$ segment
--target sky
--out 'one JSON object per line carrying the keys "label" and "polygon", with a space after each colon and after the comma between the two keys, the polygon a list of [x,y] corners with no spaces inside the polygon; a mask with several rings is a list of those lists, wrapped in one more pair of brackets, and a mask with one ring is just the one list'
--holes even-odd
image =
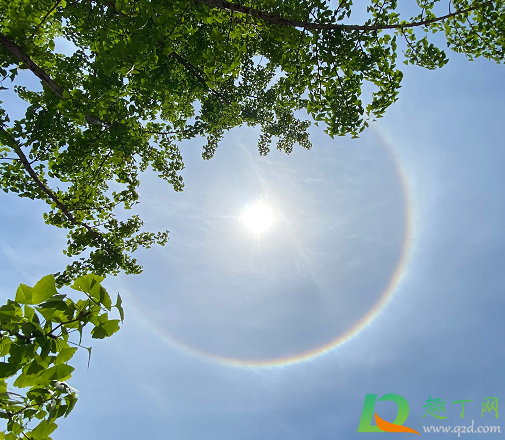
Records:
{"label": "sky", "polygon": [[[274,440],[388,438],[392,434],[357,432],[366,395],[394,393],[408,399],[410,411],[405,424],[427,436],[422,426],[499,425],[502,433],[488,435],[502,439],[505,431],[504,414],[481,413],[482,401],[491,396],[505,403],[505,270],[505,153],[503,142],[505,77],[503,67],[483,59],[472,62],[451,52],[449,65],[436,72],[407,66],[399,100],[358,139],[327,137],[320,128],[311,128],[313,147],[309,152],[298,146],[290,156],[273,150],[266,158],[257,155],[255,130],[239,128],[228,133],[211,161],[201,159],[201,140],[183,144],[185,190],[178,194],[150,173],[143,175],[138,211],[149,230],[171,230],[168,245],[136,252],[144,271],[142,275],[110,277],[103,282],[109,293],[121,292],[125,305],[125,322],[119,333],[104,341],[94,341],[90,369],[86,369],[87,352],[76,354],[72,364],[77,369],[68,383],[79,390],[79,400],[69,419],[60,420],[52,439],[78,440],[92,438],[202,440]],[[19,283],[32,285],[44,275],[60,270],[67,262],[61,251],[66,241],[65,232],[43,224],[44,204],[2,193],[0,207],[0,299],[12,298]],[[270,207],[274,218],[271,228],[258,235],[248,230],[242,220],[245,210],[258,202]],[[430,397],[445,402],[446,419],[436,419],[423,408]],[[392,422],[397,411],[393,402],[378,402],[375,408],[379,417]],[[462,420],[460,399],[469,400]],[[398,440],[414,434],[393,434]]]}

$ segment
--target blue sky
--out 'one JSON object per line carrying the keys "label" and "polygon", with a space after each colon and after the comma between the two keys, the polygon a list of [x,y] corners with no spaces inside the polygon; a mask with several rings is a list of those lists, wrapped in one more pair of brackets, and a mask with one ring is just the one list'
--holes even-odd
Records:
{"label": "blue sky", "polygon": [[[503,437],[503,415],[481,414],[481,400],[492,395],[504,403],[505,220],[505,153],[503,147],[503,97],[505,92],[503,67],[481,59],[472,63],[451,52],[449,65],[435,72],[407,66],[399,101],[358,140],[329,138],[314,126],[311,152],[297,148],[290,156],[274,151],[264,159],[256,153],[256,132],[238,128],[228,134],[212,160],[202,161],[200,141],[183,145],[185,190],[178,194],[148,173],[142,181],[139,212],[150,230],[171,229],[169,244],[137,253],[145,272],[138,276],[120,276],[104,281],[108,290],[124,296],[126,319],[122,330],[109,340],[94,341],[90,370],[86,370],[86,351],[75,357],[76,372],[69,383],[80,391],[79,402],[69,418],[61,421],[54,440],[95,438],[205,440],[331,439],[389,435],[356,433],[366,393],[397,393],[408,399],[411,411],[405,424],[420,431],[423,425],[500,425]],[[0,208],[1,299],[12,297],[19,282],[30,284],[67,264],[61,252],[66,240],[63,232],[42,223],[43,204],[3,193]],[[197,353],[248,359],[272,359],[313,349],[343,333],[369,310],[389,283],[400,258],[407,218],[400,172],[405,176],[412,212],[413,237],[404,271],[391,299],[371,323],[348,342],[324,355],[304,362],[273,368],[236,367]],[[247,230],[240,220],[245,208],[259,200],[270,206],[275,216],[274,225],[259,238]],[[422,409],[429,395],[446,401],[447,420],[439,422]],[[394,419],[395,405],[383,402],[376,412],[388,421]],[[450,402],[468,398],[464,421],[459,417],[460,407]],[[399,439],[413,434],[394,434]]]}

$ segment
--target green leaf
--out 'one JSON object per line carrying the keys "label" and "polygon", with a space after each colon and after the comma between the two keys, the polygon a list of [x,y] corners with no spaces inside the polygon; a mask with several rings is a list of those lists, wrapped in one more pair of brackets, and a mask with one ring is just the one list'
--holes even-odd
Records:
{"label": "green leaf", "polygon": [[112,336],[113,334],[119,330],[119,320],[110,320],[106,322],[95,327],[92,332],[92,338],[98,339],[102,339],[106,337]]}
{"label": "green leaf", "polygon": [[64,299],[65,297],[60,295],[55,296],[48,301],[35,308],[46,320],[46,321],[61,322],[66,320],[68,312],[69,312],[67,303]]}
{"label": "green leaf", "polygon": [[211,32],[210,36],[212,40],[216,41],[220,41],[221,39],[221,35],[219,29],[216,27],[214,27]]}
{"label": "green leaf", "polygon": [[87,366],[89,370],[90,361],[91,357],[92,347],[85,347],[85,348],[88,352],[88,362]]}
{"label": "green leaf", "polygon": [[97,325],[100,324],[104,324],[108,322],[108,313],[103,313],[97,317]]}
{"label": "green leaf", "polygon": [[10,350],[10,348],[12,344],[12,340],[7,337],[3,337],[0,341],[0,356],[4,356],[8,354]]}
{"label": "green leaf", "polygon": [[44,440],[56,429],[58,425],[57,425],[53,422],[48,423],[46,420],[42,420],[37,427],[30,432],[30,435],[33,439],[38,440]]}
{"label": "green leaf", "polygon": [[124,311],[122,305],[122,300],[119,293],[118,292],[117,299],[115,306],[118,310],[120,315],[121,321],[122,323],[124,320]]}
{"label": "green leaf", "polygon": [[76,347],[71,347],[69,348],[65,348],[60,351],[56,357],[55,361],[55,365],[59,365],[68,362],[73,356],[77,349]]}
{"label": "green leaf", "polygon": [[109,310],[111,310],[111,299],[105,288],[104,289],[101,285],[100,287],[100,303]]}
{"label": "green leaf", "polygon": [[66,380],[71,377],[71,374],[74,370],[74,368],[68,365],[64,364],[59,364],[61,365],[56,365],[50,368],[44,373],[43,373],[35,383],[40,386],[45,386],[54,380],[62,381]]}
{"label": "green leaf", "polygon": [[0,378],[7,378],[13,375],[17,372],[18,368],[18,365],[10,363],[0,362]]}
{"label": "green leaf", "polygon": [[70,395],[67,395],[65,398],[66,404],[67,402],[67,407],[66,412],[64,416],[66,418],[70,412],[71,412],[75,405],[77,401],[77,399],[74,394]]}
{"label": "green leaf", "polygon": [[15,298],[15,301],[22,304],[34,304],[32,301],[32,295],[33,289],[30,287],[24,284],[20,284],[20,285],[17,290]]}
{"label": "green leaf", "polygon": [[24,308],[24,312],[25,318],[32,322],[33,323],[39,324],[40,322],[36,313],[35,314],[35,310],[27,305],[25,305]]}
{"label": "green leaf", "polygon": [[100,276],[91,274],[87,274],[76,279],[70,288],[87,293],[96,300],[100,302],[100,284],[105,278]]}
{"label": "green leaf", "polygon": [[39,373],[41,371],[45,370],[47,367],[49,362],[48,362],[50,358],[46,359],[48,360],[44,360],[40,359],[41,363],[37,362],[37,360],[36,359],[32,361],[27,370],[25,370],[25,371],[27,375],[31,375]]}
{"label": "green leaf", "polygon": [[56,289],[54,275],[48,275],[39,280],[35,285],[32,290],[32,304],[39,304],[45,301],[58,293]]}
{"label": "green leaf", "polygon": [[92,338],[97,339],[102,339],[108,336],[102,324],[101,324],[97,326],[91,331],[92,337]]}
{"label": "green leaf", "polygon": [[21,388],[32,386],[35,384],[38,378],[38,375],[29,375],[22,373],[22,374],[18,376],[14,383],[15,388],[16,387]]}

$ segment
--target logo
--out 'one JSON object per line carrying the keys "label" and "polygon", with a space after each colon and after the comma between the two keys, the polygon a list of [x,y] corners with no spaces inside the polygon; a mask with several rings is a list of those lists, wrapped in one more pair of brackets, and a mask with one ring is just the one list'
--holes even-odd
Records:
{"label": "logo", "polygon": [[[411,428],[402,425],[407,419],[409,412],[409,405],[407,400],[398,394],[388,393],[377,400],[377,394],[367,394],[365,400],[359,425],[357,432],[408,432],[420,435],[420,433]],[[391,423],[380,418],[375,412],[375,407],[376,401],[392,401],[397,404],[398,410],[395,420]],[[374,418],[376,425],[372,425],[372,418]]]}

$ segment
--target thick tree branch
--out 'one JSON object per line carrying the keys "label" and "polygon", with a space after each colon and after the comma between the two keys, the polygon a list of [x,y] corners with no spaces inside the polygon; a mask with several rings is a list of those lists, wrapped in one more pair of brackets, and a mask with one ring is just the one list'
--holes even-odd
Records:
{"label": "thick tree branch", "polygon": [[51,77],[42,69],[27,55],[23,52],[21,48],[2,33],[0,31],[0,43],[13,55],[21,62],[25,64],[29,69],[59,97],[64,100],[63,93],[63,89],[53,81]]}
{"label": "thick tree branch", "polygon": [[477,6],[469,7],[469,8],[453,12],[446,15],[431,19],[408,23],[389,25],[355,25],[332,23],[320,23],[294,20],[279,16],[250,7],[241,5],[223,0],[193,0],[197,3],[203,3],[215,8],[227,10],[244,14],[259,18],[265,21],[282,26],[287,26],[301,28],[309,30],[330,30],[334,29],[353,30],[368,31],[392,29],[402,29],[422,26],[441,21],[479,9],[493,2],[491,1],[485,2]]}
{"label": "thick tree branch", "polygon": [[[23,51],[17,44],[0,32],[0,43],[15,57],[21,62],[25,64],[33,73],[57,95],[60,99],[64,99],[63,89],[42,69],[27,55]],[[110,124],[99,120],[99,119],[91,115],[87,115],[85,118],[89,124],[99,125],[109,129]]]}
{"label": "thick tree branch", "polygon": [[41,181],[31,165],[18,142],[13,137],[10,133],[0,126],[0,134],[4,139],[6,143],[18,156],[20,161],[27,172],[35,183],[40,189],[58,208],[73,225],[83,227],[96,239],[111,251],[109,245],[104,237],[96,230],[94,228],[83,222],[78,221],[70,211],[46,185]]}

